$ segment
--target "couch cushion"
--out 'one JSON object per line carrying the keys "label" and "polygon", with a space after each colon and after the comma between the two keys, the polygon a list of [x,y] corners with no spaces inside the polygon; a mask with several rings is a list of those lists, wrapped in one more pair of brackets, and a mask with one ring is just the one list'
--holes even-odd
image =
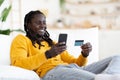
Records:
{"label": "couch cushion", "polygon": [[25,69],[13,66],[1,65],[0,66],[0,80],[40,80],[39,76],[33,71],[32,71]]}
{"label": "couch cushion", "polygon": [[120,74],[99,74],[95,76],[95,80],[120,80]]}
{"label": "couch cushion", "polygon": [[10,65],[10,54],[9,56],[10,51],[11,37],[7,35],[1,35],[0,33],[0,65]]}
{"label": "couch cushion", "polygon": [[89,58],[88,56],[89,61],[88,59],[88,64],[98,61],[98,28],[94,27],[96,28],[81,29],[59,29],[55,30],[57,29],[48,30],[48,32],[49,32],[52,39],[56,41],[58,41],[58,35],[61,33],[67,33],[68,34],[67,41],[67,48],[68,52],[75,56],[76,57],[78,57],[79,56],[81,51],[80,46],[75,46],[75,40],[84,40],[84,43],[89,42],[91,43],[93,48],[91,53],[90,54]]}

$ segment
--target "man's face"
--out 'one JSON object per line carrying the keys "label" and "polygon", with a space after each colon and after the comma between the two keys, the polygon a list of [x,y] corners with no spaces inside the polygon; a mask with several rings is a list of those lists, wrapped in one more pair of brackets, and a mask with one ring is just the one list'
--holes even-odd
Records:
{"label": "man's face", "polygon": [[33,33],[31,34],[34,34],[38,36],[43,36],[45,34],[46,26],[46,20],[45,16],[41,14],[38,14],[36,15],[32,18],[31,23],[28,24],[28,28],[31,30],[32,30]]}

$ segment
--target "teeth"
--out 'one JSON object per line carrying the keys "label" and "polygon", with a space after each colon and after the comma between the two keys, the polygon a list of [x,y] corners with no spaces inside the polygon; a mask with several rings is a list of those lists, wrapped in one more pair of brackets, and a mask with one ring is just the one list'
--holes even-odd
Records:
{"label": "teeth", "polygon": [[44,30],[40,30],[38,31],[44,32]]}

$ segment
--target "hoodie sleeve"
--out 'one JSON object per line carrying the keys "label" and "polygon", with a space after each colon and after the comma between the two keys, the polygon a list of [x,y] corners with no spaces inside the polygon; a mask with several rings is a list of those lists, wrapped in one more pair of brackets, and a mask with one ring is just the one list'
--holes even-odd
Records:
{"label": "hoodie sleeve", "polygon": [[11,64],[12,65],[20,67],[31,70],[35,70],[36,69],[47,60],[45,54],[42,52],[38,51],[34,49],[34,53],[32,53],[33,51],[32,50],[32,46],[33,48],[31,41],[26,37],[22,35],[18,35],[17,37],[13,39],[11,46],[10,54]]}
{"label": "hoodie sleeve", "polygon": [[66,51],[64,51],[61,55],[61,59],[66,62],[69,63],[75,63],[79,65],[79,66],[83,66],[86,65],[87,61],[87,58],[82,56],[81,54],[77,57],[79,58],[76,58],[72,55],[70,54]]}

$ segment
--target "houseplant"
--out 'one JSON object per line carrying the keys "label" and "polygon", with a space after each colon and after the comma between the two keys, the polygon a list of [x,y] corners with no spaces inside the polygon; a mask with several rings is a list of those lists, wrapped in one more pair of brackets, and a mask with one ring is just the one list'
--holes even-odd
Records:
{"label": "houseplant", "polygon": [[[0,26],[0,34],[8,35],[12,32],[14,31],[25,32],[23,30],[19,29],[12,30],[10,29],[1,29],[3,27],[2,24],[3,23],[5,22],[11,10],[12,6],[10,3],[9,6],[4,8],[4,9],[3,10],[1,9],[2,10],[1,12],[0,19],[0,24],[1,22]],[[3,7],[2,6],[2,5],[5,0],[0,0],[0,9],[1,7],[2,9]]]}
{"label": "houseplant", "polygon": [[64,12],[65,0],[60,0],[60,5],[61,13]]}

